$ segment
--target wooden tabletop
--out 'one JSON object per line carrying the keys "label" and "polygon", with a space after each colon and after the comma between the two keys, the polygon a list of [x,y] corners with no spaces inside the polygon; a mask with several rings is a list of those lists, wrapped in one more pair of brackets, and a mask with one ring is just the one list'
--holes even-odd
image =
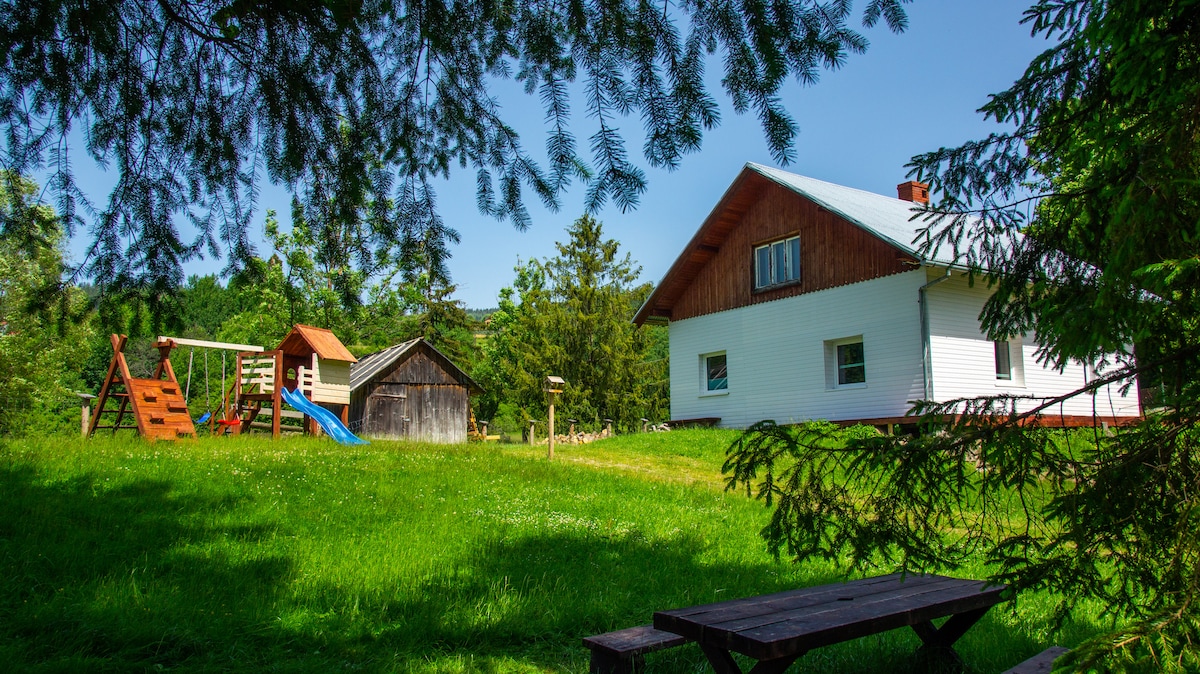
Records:
{"label": "wooden tabletop", "polygon": [[[815,648],[910,625],[928,644],[941,632],[948,647],[990,607],[1002,600],[1004,585],[988,585],[981,581],[949,578],[935,575],[892,575],[787,591],[780,593],[654,613],[653,626],[695,640],[703,646],[741,653],[761,661],[795,657]],[[944,616],[961,616],[961,629],[938,630],[930,621]]]}

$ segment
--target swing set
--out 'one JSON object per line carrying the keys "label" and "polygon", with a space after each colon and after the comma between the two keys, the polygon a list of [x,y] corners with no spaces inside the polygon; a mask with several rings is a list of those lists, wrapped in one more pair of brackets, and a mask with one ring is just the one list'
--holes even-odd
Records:
{"label": "swing set", "polygon": [[[240,390],[236,383],[223,398],[219,409],[213,408],[209,380],[208,349],[222,349],[222,391],[226,384],[226,351],[255,355],[265,350],[258,346],[160,336],[155,345],[159,352],[159,360],[151,378],[132,377],[124,352],[127,336],[113,334],[111,338],[114,355],[96,401],[96,412],[91,417],[87,433],[89,437],[102,429],[111,429],[114,434],[121,429],[131,429],[148,438],[173,440],[179,437],[196,437],[196,427],[207,423],[210,433],[222,434],[234,426],[242,426],[235,413],[230,421],[231,400]],[[198,419],[192,420],[188,407],[196,347],[204,349],[206,412]],[[169,357],[172,350],[180,346],[190,346],[186,384],[182,393]],[[110,424],[103,423],[106,414],[116,414],[116,419]]]}
{"label": "swing set", "polygon": [[[185,399],[190,402],[190,388],[193,370],[194,352],[196,348],[202,348],[204,357],[205,412],[194,422],[196,426],[207,424],[211,434],[221,434],[232,431],[235,426],[240,430],[241,422],[238,414],[230,414],[230,398],[235,398],[238,387],[227,388],[227,351],[238,351],[239,365],[243,355],[263,353],[264,348],[258,346],[181,338],[160,336],[159,341],[168,341],[176,345],[189,347],[189,361],[185,386]],[[208,356],[211,349],[221,350],[221,391],[224,392],[219,410],[213,407],[211,395]],[[222,428],[217,431],[218,424]]]}
{"label": "swing set", "polygon": [[[256,428],[269,430],[274,438],[280,438],[282,417],[301,419],[305,433],[327,432],[340,442],[353,443],[362,442],[345,428],[350,399],[349,372],[354,358],[329,330],[297,324],[276,350],[268,351],[260,346],[160,336],[155,344],[160,356],[152,378],[134,378],[130,372],[124,353],[127,338],[123,335],[111,335],[114,354],[87,429],[89,438],[99,429],[134,429],[145,438],[174,440],[180,437],[196,437],[196,427],[207,424],[211,435],[240,435]],[[198,419],[192,419],[188,405],[197,348],[204,349],[205,411]],[[215,409],[211,395],[208,350],[222,350],[221,405]],[[189,346],[188,369],[182,393],[169,357],[172,349]],[[235,351],[232,383],[228,382],[227,351]],[[319,405],[340,407],[340,418]],[[270,423],[257,419],[269,408]],[[284,410],[285,387],[287,402],[298,411]],[[102,424],[112,413],[116,415],[115,422]]]}

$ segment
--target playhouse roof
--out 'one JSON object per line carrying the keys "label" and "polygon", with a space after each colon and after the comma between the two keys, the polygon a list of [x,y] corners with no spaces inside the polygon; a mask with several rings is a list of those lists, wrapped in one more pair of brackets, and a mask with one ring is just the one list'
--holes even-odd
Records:
{"label": "playhouse roof", "polygon": [[314,352],[322,359],[354,363],[358,361],[346,348],[330,330],[311,326],[297,324],[279,345],[278,349],[289,355],[306,356]]}
{"label": "playhouse roof", "polygon": [[440,362],[444,370],[467,387],[470,392],[477,394],[483,392],[482,388],[464,371],[427,341],[422,338],[416,338],[365,356],[351,368],[351,391],[355,390],[398,361],[407,357],[422,343]]}

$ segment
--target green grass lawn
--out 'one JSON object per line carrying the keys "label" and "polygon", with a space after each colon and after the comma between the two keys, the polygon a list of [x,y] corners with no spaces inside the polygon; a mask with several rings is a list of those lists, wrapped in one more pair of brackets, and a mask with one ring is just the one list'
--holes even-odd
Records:
{"label": "green grass lawn", "polygon": [[[627,436],[583,446],[558,446],[554,462],[546,461],[544,448],[504,445],[439,446],[377,442],[364,447],[343,447],[327,440],[239,438],[151,444],[127,436],[89,440],[59,438],[0,441],[0,671],[587,672],[583,636],[649,622],[652,611],[840,580],[840,571],[827,563],[774,562],[757,534],[769,515],[761,504],[722,490],[720,465],[733,432],[698,430]],[[1054,637],[1046,631],[1051,598],[1034,596],[997,607],[958,644],[968,672],[998,672],[1054,642],[1071,646],[1097,629],[1085,616]],[[920,641],[911,631],[897,631],[811,652],[791,672],[889,672],[906,670]],[[699,650],[691,645],[648,657],[650,672],[710,672]],[[985,574],[983,567],[963,570],[962,575]]]}

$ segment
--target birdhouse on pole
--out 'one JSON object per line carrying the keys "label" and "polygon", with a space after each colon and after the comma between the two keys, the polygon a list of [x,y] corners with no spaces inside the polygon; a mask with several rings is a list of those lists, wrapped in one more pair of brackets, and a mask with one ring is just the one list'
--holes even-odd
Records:
{"label": "birdhouse on pole", "polygon": [[562,393],[565,387],[566,383],[562,377],[550,375],[545,377],[543,384],[543,389],[547,393],[548,401],[548,458],[553,459],[554,454],[555,436],[554,421],[555,405],[555,396]]}
{"label": "birdhouse on pole", "polygon": [[543,382],[543,390],[549,394],[561,394],[563,391],[566,384],[565,380],[561,377],[551,375],[546,377]]}

